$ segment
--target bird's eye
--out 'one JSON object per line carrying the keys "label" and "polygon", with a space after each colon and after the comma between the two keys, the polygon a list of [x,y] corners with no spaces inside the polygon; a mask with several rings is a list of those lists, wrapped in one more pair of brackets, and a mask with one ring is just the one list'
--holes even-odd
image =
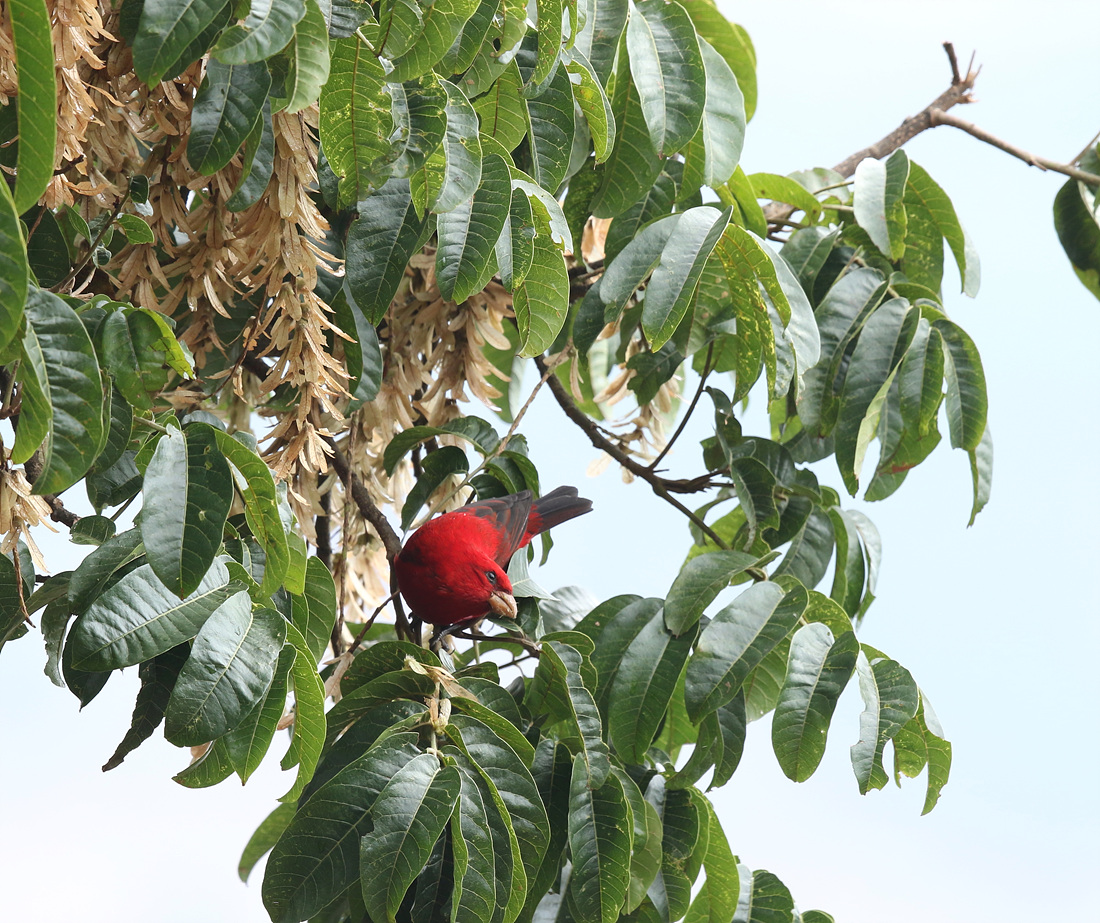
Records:
{"label": "bird's eye", "polygon": [[486,576],[490,583],[495,585],[497,582],[497,578],[496,573],[492,571],[486,572]]}

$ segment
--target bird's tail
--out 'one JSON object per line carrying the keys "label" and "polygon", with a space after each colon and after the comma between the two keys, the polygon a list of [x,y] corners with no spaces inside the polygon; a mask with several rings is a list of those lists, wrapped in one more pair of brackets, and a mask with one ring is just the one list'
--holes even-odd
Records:
{"label": "bird's tail", "polygon": [[533,537],[561,523],[591,511],[592,501],[579,497],[577,488],[569,486],[562,486],[535,500],[526,525],[525,543]]}

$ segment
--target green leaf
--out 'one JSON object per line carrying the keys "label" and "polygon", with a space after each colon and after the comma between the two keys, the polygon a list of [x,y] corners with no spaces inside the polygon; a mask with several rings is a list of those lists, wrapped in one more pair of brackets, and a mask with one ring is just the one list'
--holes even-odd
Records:
{"label": "green leaf", "polygon": [[260,115],[245,141],[242,169],[234,192],[226,201],[227,209],[234,212],[242,211],[257,202],[269,183],[273,167],[275,144],[271,113],[270,98],[264,102]]}
{"label": "green leaf", "polygon": [[922,811],[922,815],[929,813],[936,806],[941,792],[949,777],[952,752],[951,744],[943,736],[943,732],[935,715],[922,693],[917,713],[894,737],[895,759],[894,778],[900,786],[900,773],[914,779],[927,765],[928,773],[925,802]]}
{"label": "green leaf", "polygon": [[406,53],[413,47],[423,30],[423,15],[418,4],[412,0],[387,0],[379,6],[379,31],[381,38],[377,44],[379,53],[392,60]]}
{"label": "green leaf", "polygon": [[664,610],[665,624],[672,633],[678,635],[699,621],[704,611],[723,589],[729,586],[734,578],[759,563],[759,557],[738,551],[714,551],[691,559],[681,570],[673,582],[665,601]]}
{"label": "green leaf", "polygon": [[620,664],[609,692],[610,702],[608,728],[610,737],[620,757],[628,763],[642,764],[668,708],[678,679],[690,654],[697,632],[689,629],[675,636],[666,629],[664,613],[658,610],[621,654]]}
{"label": "green leaf", "polygon": [[775,646],[785,639],[800,617],[809,601],[805,589],[786,594],[775,583],[763,582],[750,587],[713,618],[700,635],[695,655],[688,664],[685,691],[685,699],[689,717],[694,721],[731,700],[750,672]]}
{"label": "green leaf", "polygon": [[115,220],[122,230],[129,243],[135,244],[155,243],[155,236],[149,224],[142,218],[136,215],[122,214]]}
{"label": "green leaf", "polygon": [[[306,14],[305,0],[251,0],[248,14],[243,23],[231,25],[221,36],[212,51],[213,58],[224,63],[236,65],[263,61],[284,49],[295,37],[295,27]],[[319,18],[323,27],[323,17]]]}
{"label": "green leaf", "polygon": [[261,609],[253,613],[248,592],[237,592],[211,614],[196,636],[190,656],[181,670],[167,707],[165,717],[165,737],[178,746],[195,746],[219,737],[236,727],[262,700],[271,684],[286,632],[284,618],[273,609]]}
{"label": "green leaf", "polygon": [[521,341],[519,356],[526,357],[538,355],[551,347],[565,322],[569,303],[569,276],[561,248],[554,241],[550,222],[533,199],[536,233],[532,243],[532,261],[522,281],[516,284],[513,293],[513,303]]}
{"label": "green leaf", "polygon": [[[112,670],[147,660],[193,638],[211,613],[242,588],[229,582],[225,566],[216,560],[195,592],[183,600],[164,587],[147,563],[128,573],[94,600],[77,620],[69,634],[66,646],[71,652],[73,666],[86,671]],[[110,547],[108,543],[96,551],[103,552]]]}
{"label": "green leaf", "polygon": [[393,70],[390,76],[391,80],[400,82],[416,78],[426,73],[443,58],[461,32],[463,26],[473,15],[479,6],[479,0],[438,0],[423,10],[423,30],[410,50],[393,61]]}
{"label": "green leaf", "polygon": [[709,186],[714,187],[727,183],[736,169],[741,155],[746,125],[745,101],[732,70],[724,59],[709,42],[702,40],[699,44],[706,75],[706,95],[699,136],[703,146],[704,158],[702,168],[703,181]]}
{"label": "green leaf", "polygon": [[809,190],[796,180],[789,177],[770,173],[755,173],[747,176],[747,180],[755,196],[759,199],[768,199],[788,204],[805,213],[807,217],[812,220],[817,218],[821,211],[821,204]]}
{"label": "green leaf", "polygon": [[[249,447],[229,434],[212,428],[218,450],[229,463],[241,497],[244,503],[246,520],[253,535],[264,550],[266,557],[261,592],[268,597],[280,586],[290,566],[290,556],[286,532],[283,527],[278,508],[278,495],[271,471],[265,462]],[[188,427],[188,446],[190,449],[191,427]]]}
{"label": "green leaf", "polygon": [[715,761],[715,767],[709,789],[719,788],[726,784],[736,770],[743,752],[747,726],[746,700],[742,689],[729,702],[717,709],[718,727],[722,742],[721,758]]}
{"label": "green leaf", "polygon": [[564,59],[574,99],[584,115],[592,136],[596,164],[604,163],[610,155],[616,139],[616,123],[611,103],[591,64],[579,49],[575,47],[567,52]]}
{"label": "green leaf", "polygon": [[686,313],[707,260],[729,223],[731,212],[728,208],[721,212],[709,206],[700,206],[683,212],[675,227],[675,233],[669,237],[662,250],[659,262],[653,271],[643,304],[642,328],[654,351],[670,339]]}
{"label": "green leaf", "polygon": [[232,730],[225,737],[229,758],[234,770],[244,784],[260,765],[271,744],[286,707],[289,672],[297,652],[292,644],[284,644],[277,660],[271,682],[265,694],[248,715]]}
{"label": "green leaf", "polygon": [[803,626],[792,637],[785,681],[775,710],[772,728],[773,748],[785,775],[793,781],[802,782],[809,778],[819,765],[825,750],[828,728],[838,700],[854,670],[859,646],[854,633],[847,632],[834,641],[833,634],[825,624],[812,623]]}
{"label": "green leaf", "polygon": [[605,88],[609,86],[609,81],[622,34],[627,20],[629,3],[625,0],[588,0],[584,5],[584,26],[577,32],[573,47],[585,55],[591,64],[596,77]]}
{"label": "green leaf", "polygon": [[593,788],[602,785],[610,770],[609,751],[603,739],[600,716],[591,692],[586,686],[582,677],[583,656],[575,647],[558,641],[544,640],[539,664],[525,697],[525,704],[534,715],[544,710],[556,719],[567,721],[577,732],[583,747],[581,753],[586,765],[586,777]]}
{"label": "green leaf", "polygon": [[662,0],[641,0],[632,10],[627,25],[626,36],[631,74],[640,94],[641,105],[654,150],[661,157],[676,153],[692,139],[699,127],[705,104],[706,73],[694,26],[686,11],[677,3],[667,3]]}
{"label": "green leaf", "polygon": [[685,923],[727,923],[732,919],[737,907],[740,891],[740,886],[737,861],[730,848],[713,807],[707,800],[702,799],[709,815],[707,849],[703,862],[706,873],[706,879],[685,919]]}
{"label": "green leaf", "polygon": [[285,802],[296,802],[312,777],[326,741],[326,716],[324,710],[325,689],[316,669],[316,663],[303,636],[292,623],[286,626],[287,638],[298,651],[291,668],[291,677],[295,698],[295,718],[290,746],[281,761],[281,768],[285,770],[297,765],[298,771],[294,785],[279,800]]}
{"label": "green leaf", "polygon": [[459,436],[473,445],[483,455],[487,456],[495,452],[500,442],[499,437],[491,425],[487,421],[471,415],[454,419],[440,427],[418,426],[410,427],[397,434],[386,447],[383,456],[383,467],[387,474],[391,476],[402,458],[416,445],[425,440],[439,435],[452,435]]}
{"label": "green leaf", "polygon": [[243,144],[260,116],[271,85],[271,77],[264,61],[247,64],[225,64],[212,59],[207,65],[206,74],[195,99],[187,148],[188,162],[200,173],[209,175],[225,167]]}
{"label": "green leaf", "polygon": [[945,350],[946,401],[949,430],[952,447],[976,451],[986,430],[986,420],[988,405],[985,376],[977,347],[967,333],[951,321],[942,318],[933,322],[933,327],[941,336]]}
{"label": "green leaf", "polygon": [[220,783],[232,775],[232,766],[224,739],[220,739],[213,742],[198,759],[194,760],[184,769],[173,777],[173,780],[186,787],[195,789],[209,787]]}
{"label": "green leaf", "polygon": [[910,323],[910,305],[906,299],[894,298],[884,303],[873,313],[864,326],[851,356],[839,401],[838,418],[835,433],[837,463],[849,493],[854,495],[858,489],[859,475],[868,445],[877,428],[884,400],[899,366],[899,361],[915,331],[915,322]]}
{"label": "green leaf", "polygon": [[258,861],[271,850],[293,818],[296,810],[296,804],[280,804],[265,819],[254,832],[243,850],[238,866],[238,874],[241,880],[246,883],[249,876]]}
{"label": "green leaf", "polygon": [[558,68],[548,85],[536,96],[524,99],[528,136],[531,148],[532,176],[539,186],[551,193],[556,193],[568,174],[570,154],[575,131],[575,107],[569,72],[564,68]]}
{"label": "green leaf", "polygon": [[[466,97],[458,87],[442,79],[441,84],[447,95],[446,111],[447,125],[442,144],[442,149],[445,159],[445,172],[442,186],[434,202],[429,205],[438,214],[448,212],[462,204],[474,194],[480,184],[482,169],[482,153],[478,130],[477,115]],[[440,2],[431,9],[438,9]]]}
{"label": "green leaf", "polygon": [[181,644],[141,664],[139,668],[140,686],[131,721],[131,726],[109,760],[102,767],[103,771],[108,771],[122,764],[126,756],[152,735],[163,720],[166,708],[181,669],[191,650],[186,644]]}
{"label": "green leaf", "polygon": [[522,82],[518,68],[513,60],[507,66],[486,93],[474,100],[473,105],[479,119],[481,135],[496,139],[508,151],[513,151],[527,134],[527,112],[521,92]]}
{"label": "green leaf", "polygon": [[138,77],[152,88],[165,77],[175,76],[171,71],[194,40],[200,36],[222,11],[226,5],[223,0],[160,0],[143,4],[137,29],[132,41],[134,69]]}
{"label": "green leaf", "polygon": [[53,177],[57,114],[57,86],[55,74],[55,59],[51,36],[50,12],[43,0],[11,0],[9,13],[15,56],[14,66],[18,76],[17,116],[19,136],[15,187],[12,196],[17,214],[21,214],[33,206],[42,195]]}
{"label": "green leaf", "polygon": [[293,44],[290,50],[290,68],[286,85],[287,102],[284,111],[294,114],[316,102],[329,77],[330,65],[329,38],[324,16],[316,0],[304,0],[304,17],[295,25]]}
{"label": "green leaf", "polygon": [[[568,816],[569,796],[572,768],[572,762],[567,746],[550,738],[543,738],[535,750],[532,766],[532,775],[548,816],[556,819]],[[568,825],[557,822],[548,825],[548,845],[535,873],[528,876],[527,893],[524,906],[518,918],[521,923],[530,923],[540,902],[559,874],[563,850],[568,839]]]}
{"label": "green leaf", "polygon": [[301,806],[273,848],[266,867],[262,891],[263,901],[273,923],[292,923],[312,917],[358,879],[360,838],[370,833],[373,825],[371,810],[380,792],[403,767],[421,754],[414,734],[400,733],[383,739],[322,786]]}
{"label": "green leaf", "polygon": [[884,163],[871,157],[865,158],[856,168],[854,176],[853,197],[854,216],[857,222],[868,234],[875,245],[888,259],[897,260],[904,255],[906,226],[904,197],[909,171],[909,162],[904,151],[898,150]]}
{"label": "green leaf", "polygon": [[680,220],[681,215],[670,215],[659,219],[643,228],[622,250],[611,263],[600,280],[600,297],[605,306],[604,321],[611,322],[617,319],[636,290],[659,263],[665,248],[673,238],[673,234]]}
{"label": "green leaf", "polygon": [[973,490],[973,500],[970,519],[967,526],[973,525],[977,515],[985,506],[990,498],[993,462],[993,444],[990,430],[988,424],[977,448],[969,451]]}
{"label": "green leaf", "polygon": [[617,217],[649,193],[662,168],[662,163],[653,146],[639,97],[639,91],[627,74],[621,74],[615,84],[612,107],[617,128],[615,144],[604,166],[602,181],[592,198],[590,205],[592,215],[598,218]]}
{"label": "green leaf", "polygon": [[442,144],[446,133],[447,123],[446,113],[447,93],[433,74],[414,81],[398,84],[391,83],[386,86],[392,94],[393,104],[392,109],[396,132],[404,138],[404,148],[393,166],[393,176],[406,177],[420,169]]}
{"label": "green leaf", "polygon": [[139,529],[134,528],[121,533],[106,541],[89,553],[70,576],[67,589],[69,610],[78,616],[95,600],[113,574],[120,568],[144,555]]}
{"label": "green leaf", "polygon": [[618,919],[627,891],[631,845],[630,815],[622,784],[616,775],[609,775],[603,785],[594,785],[582,754],[577,754],[574,759],[569,798],[568,829],[573,868],[569,883],[569,894],[579,923],[612,923]]}
{"label": "green leaf", "polygon": [[374,829],[360,840],[360,862],[363,898],[373,920],[393,923],[406,892],[427,861],[436,840],[449,820],[457,802],[461,783],[458,770],[451,766],[441,767],[435,755],[424,753],[401,767],[378,796],[371,809]]}
{"label": "green leaf", "polygon": [[714,47],[730,67],[744,96],[746,120],[751,119],[755,111],[757,98],[756,57],[751,39],[744,28],[727,20],[712,0],[689,0],[684,5],[695,26],[698,35]]}
{"label": "green leaf", "polygon": [[315,555],[307,559],[305,594],[292,597],[292,621],[305,640],[307,649],[315,664],[322,658],[329,643],[336,616],[337,598],[335,584],[329,568]]}
{"label": "green leaf", "polygon": [[407,180],[393,179],[358,204],[358,217],[349,227],[346,248],[346,266],[348,289],[372,327],[383,319],[397,290],[409,259],[418,248],[426,229],[426,220],[417,218]]}
{"label": "green leaf", "polygon": [[861,696],[865,706],[860,718],[860,740],[850,748],[852,763],[861,795],[873,789],[881,789],[888,780],[882,762],[886,742],[894,738],[905,724],[916,715],[919,702],[919,691],[909,672],[895,661],[876,657],[872,663],[861,649],[856,664]]}
{"label": "green leaf", "polygon": [[471,199],[439,217],[437,223],[436,278],[442,297],[459,304],[484,288],[495,270],[492,259],[497,241],[509,216],[512,191],[509,168],[502,157],[488,153],[483,159],[481,181]]}
{"label": "green leaf", "polygon": [[[975,297],[980,287],[980,266],[977,252],[972,242],[959,221],[951,200],[921,166],[911,162],[905,194],[906,203],[917,202],[925,208],[941,234],[947,241],[958,266],[964,294]],[[1056,229],[1058,223],[1056,206]]]}
{"label": "green leaf", "polygon": [[389,78],[368,45],[358,35],[331,41],[330,75],[320,94],[320,120],[319,127],[321,144],[332,170],[339,179],[339,199],[342,204],[359,203],[384,184],[399,150],[394,150],[389,139],[394,127],[389,100],[384,88]]}
{"label": "green leaf", "polygon": [[[146,503],[141,520],[141,534],[153,570],[167,588],[181,598],[191,593],[203,579],[220,548],[223,528],[233,499],[232,480],[228,465],[218,446],[214,428],[205,422],[188,425],[186,432],[171,428],[158,442],[146,472],[144,487],[147,498],[158,498],[158,502]],[[175,502],[165,502],[159,498],[173,498]]]}
{"label": "green leaf", "polygon": [[733,923],[791,923],[794,919],[794,902],[789,890],[775,875],[767,871],[759,870],[751,873],[746,866],[738,864],[738,869],[740,876],[740,893],[737,908],[733,918]]}
{"label": "green leaf", "polygon": [[41,447],[43,468],[34,485],[36,494],[56,494],[71,486],[83,476],[98,455],[106,435],[103,409],[104,391],[94,349],[85,327],[74,311],[56,295],[37,289],[30,292],[26,305],[26,330],[23,341],[21,374],[23,395],[20,426],[12,452],[12,460],[22,464]]}

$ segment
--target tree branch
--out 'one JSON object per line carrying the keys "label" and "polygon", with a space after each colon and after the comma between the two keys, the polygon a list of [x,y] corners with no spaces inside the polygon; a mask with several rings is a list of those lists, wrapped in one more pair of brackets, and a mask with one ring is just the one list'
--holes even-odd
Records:
{"label": "tree branch", "polygon": [[[924,131],[933,127],[932,110],[946,111],[956,105],[973,102],[971,91],[980,70],[969,68],[966,76],[960,78],[953,45],[945,41],[944,48],[952,68],[952,85],[916,115],[904,120],[898,128],[875,143],[851,155],[832,168],[845,178],[852,175],[860,162],[869,157],[880,159],[887,156]],[[797,210],[794,206],[773,202],[763,209],[768,225],[781,225]]]}
{"label": "tree branch", "polygon": [[1033,166],[1045,171],[1057,172],[1093,186],[1100,185],[1100,176],[1082,170],[1075,166],[1054,161],[1028,152],[995,136],[974,124],[939,109],[933,109],[930,114],[933,125],[948,125],[959,129],[984,142]]}
{"label": "tree branch", "polygon": [[[704,521],[670,494],[670,490],[681,492],[695,492],[706,488],[710,484],[711,472],[698,478],[686,480],[667,480],[636,460],[604,436],[595,422],[579,409],[556,375],[548,375],[545,381],[563,411],[588,437],[593,446],[608,454],[630,472],[648,483],[655,494],[677,509],[722,549],[727,549],[727,545]],[[547,364],[542,356],[535,356],[535,362],[541,373],[546,376]]]}
{"label": "tree branch", "polygon": [[327,439],[328,443],[333,452],[332,461],[338,475],[345,484],[350,484],[352,499],[361,514],[372,526],[384,545],[390,565],[402,546],[400,539],[382,512],[373,502],[366,488],[350,469],[348,460],[332,439]]}

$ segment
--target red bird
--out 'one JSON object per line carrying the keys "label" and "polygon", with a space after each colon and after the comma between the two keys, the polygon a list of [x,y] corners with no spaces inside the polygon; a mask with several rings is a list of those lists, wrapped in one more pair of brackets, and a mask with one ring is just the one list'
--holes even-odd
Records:
{"label": "red bird", "polygon": [[505,570],[512,555],[530,542],[532,538],[558,524],[591,511],[592,501],[579,497],[576,488],[562,486],[533,501],[531,490],[474,503],[428,521],[411,536],[394,560],[399,589],[417,618],[438,626],[466,625],[491,613],[513,618],[518,614],[512,586]]}

